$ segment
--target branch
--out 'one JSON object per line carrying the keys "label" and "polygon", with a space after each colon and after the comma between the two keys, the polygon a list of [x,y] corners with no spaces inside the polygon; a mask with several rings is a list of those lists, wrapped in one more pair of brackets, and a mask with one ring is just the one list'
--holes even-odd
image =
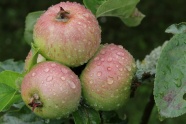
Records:
{"label": "branch", "polygon": [[140,124],[148,124],[148,122],[150,118],[151,113],[155,103],[154,100],[153,92],[152,91],[149,101],[146,106],[142,117],[141,122]]}

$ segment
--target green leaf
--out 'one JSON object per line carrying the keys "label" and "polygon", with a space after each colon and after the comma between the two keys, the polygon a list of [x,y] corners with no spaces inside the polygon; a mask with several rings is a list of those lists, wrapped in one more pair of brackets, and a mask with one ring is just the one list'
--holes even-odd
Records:
{"label": "green leaf", "polygon": [[95,110],[91,108],[85,107],[80,107],[77,111],[73,113],[73,117],[75,122],[75,124],[100,124],[101,122],[100,116],[98,112]]}
{"label": "green leaf", "polygon": [[127,25],[131,27],[139,25],[144,17],[146,16],[143,14],[136,8],[134,12],[133,11],[132,15],[129,15],[131,16],[127,18],[123,17],[120,17],[121,20]]}
{"label": "green leaf", "polygon": [[33,43],[33,28],[37,20],[41,15],[41,13],[42,15],[44,11],[36,11],[38,12],[33,12],[28,14],[26,18],[25,25],[24,37],[25,41],[29,44],[31,44],[32,41]]}
{"label": "green leaf", "polygon": [[166,29],[165,32],[167,33],[178,34],[182,33],[186,33],[186,22],[184,22],[177,24],[173,24]]}
{"label": "green leaf", "polygon": [[16,63],[13,59],[9,59],[7,60],[6,60],[2,62],[0,62],[0,72],[5,70],[9,70],[17,72],[22,72],[23,71],[24,63],[23,61],[16,61]]}
{"label": "green leaf", "polygon": [[115,1],[111,0],[108,0],[101,5],[99,7],[97,10],[96,15],[97,17],[104,16],[112,16],[119,17],[117,16],[122,17],[120,16],[124,17],[128,17],[132,14],[135,9],[137,4],[140,1],[138,0],[113,0]]}
{"label": "green leaf", "polygon": [[186,93],[186,46],[186,34],[182,33],[183,34],[178,34],[174,35],[163,49],[157,64],[156,74],[154,86],[154,96],[156,104],[159,110],[160,115],[163,117],[169,118],[173,117],[177,117],[185,113],[186,113],[186,101],[185,97]]}
{"label": "green leaf", "polygon": [[83,0],[84,5],[89,9],[90,9],[93,14],[96,15],[96,12],[99,6],[108,0]]}
{"label": "green leaf", "polygon": [[22,81],[18,79],[22,78],[22,74],[16,72],[10,71],[6,70],[8,71],[4,71],[0,73],[0,83],[3,83],[7,85],[13,89],[18,90],[19,90],[20,81]]}
{"label": "green leaf", "polygon": [[16,93],[18,92],[14,89],[5,84],[1,83],[0,84],[0,102],[1,100],[0,105],[0,112],[10,107],[12,104],[21,100],[21,95]]}
{"label": "green leaf", "polygon": [[85,0],[83,1],[86,7],[92,11],[92,12],[97,18],[103,16],[108,16],[117,17],[121,19],[127,26],[136,26],[140,24],[142,20],[145,16],[136,8],[136,6],[139,1],[139,0],[105,0]]}
{"label": "green leaf", "polygon": [[27,62],[25,64],[25,68],[24,68],[26,72],[29,72],[30,70],[37,62],[38,55],[39,49],[35,47],[34,43],[31,43],[31,56],[28,57],[30,57],[28,61],[27,59]]}
{"label": "green leaf", "polygon": [[64,119],[65,118],[59,119],[43,119],[36,115],[32,112],[31,111],[28,107],[25,106],[23,107],[17,111],[11,112],[13,111],[4,113],[1,117],[0,115],[0,124],[69,124],[68,120]]}

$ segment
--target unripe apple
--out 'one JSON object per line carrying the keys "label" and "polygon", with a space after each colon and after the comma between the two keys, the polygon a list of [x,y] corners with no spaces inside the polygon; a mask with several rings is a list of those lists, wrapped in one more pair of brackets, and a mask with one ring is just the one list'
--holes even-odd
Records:
{"label": "unripe apple", "polygon": [[81,75],[81,80],[83,92],[83,96],[88,104],[94,108],[98,110],[108,111],[112,110],[116,110],[124,106],[129,97],[130,93],[131,82],[136,69],[135,61],[134,60],[131,54],[121,46],[116,45],[112,44],[106,44],[102,46],[101,46],[97,53],[88,63],[83,71]]}
{"label": "unripe apple", "polygon": [[23,80],[21,87],[21,92],[22,98],[26,105],[37,115],[43,118],[58,118],[62,117],[67,116],[72,112],[76,110],[79,104],[79,103],[81,96],[81,85],[78,76],[67,67],[58,63],[49,61],[45,61],[37,64],[31,69],[29,73],[26,74]]}
{"label": "unripe apple", "polygon": [[35,46],[39,48],[39,52],[45,57],[50,60],[58,61],[59,62],[71,67],[76,67],[82,65],[88,61],[95,53],[99,47],[101,39],[101,31],[97,20],[95,16],[87,9],[84,6],[74,2],[60,2],[60,3],[50,7],[37,21],[34,27],[33,36]]}

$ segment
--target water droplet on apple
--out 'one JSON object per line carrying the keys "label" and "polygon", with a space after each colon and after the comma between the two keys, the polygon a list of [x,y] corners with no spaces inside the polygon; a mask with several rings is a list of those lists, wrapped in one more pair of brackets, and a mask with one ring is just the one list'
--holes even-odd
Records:
{"label": "water droplet on apple", "polygon": [[104,58],[101,58],[101,61],[104,62]]}
{"label": "water droplet on apple", "polygon": [[121,49],[123,49],[123,46],[121,45],[117,46]]}
{"label": "water droplet on apple", "polygon": [[68,71],[68,70],[64,68],[62,68],[61,70],[65,75]]}
{"label": "water droplet on apple", "polygon": [[33,72],[32,75],[33,77],[37,74]]}
{"label": "water droplet on apple", "polygon": [[68,83],[71,88],[74,89],[76,88],[76,86],[74,82],[73,81],[69,81]]}
{"label": "water droplet on apple", "polygon": [[129,66],[128,66],[125,68],[129,71],[131,71],[131,67]]}
{"label": "water droplet on apple", "polygon": [[101,65],[101,61],[98,61],[97,64],[97,66],[100,66]]}
{"label": "water droplet on apple", "polygon": [[92,84],[93,84],[93,80],[90,80],[89,83]]}
{"label": "water droplet on apple", "polygon": [[111,67],[107,67],[107,70],[110,71],[111,71]]}
{"label": "water droplet on apple", "polygon": [[119,68],[119,72],[120,70],[122,73],[123,69],[124,68]]}
{"label": "water droplet on apple", "polygon": [[108,79],[107,77],[107,83],[109,84],[113,84],[114,82],[113,78],[109,77]]}
{"label": "water droplet on apple", "polygon": [[103,73],[99,71],[97,74],[97,76],[101,76],[102,74]]}
{"label": "water droplet on apple", "polygon": [[52,76],[48,76],[46,79],[46,81],[50,81],[54,78]]}
{"label": "water droplet on apple", "polygon": [[115,53],[119,56],[123,57],[124,55],[124,53],[120,52]]}
{"label": "water droplet on apple", "polygon": [[48,72],[49,72],[49,68],[47,68],[43,71]]}
{"label": "water droplet on apple", "polygon": [[110,62],[112,61],[112,58],[110,56],[107,61]]}
{"label": "water droplet on apple", "polygon": [[62,80],[64,81],[65,79],[66,78],[62,76],[61,79]]}
{"label": "water droplet on apple", "polygon": [[51,67],[55,67],[56,65],[57,64],[53,63],[52,62]]}
{"label": "water droplet on apple", "polygon": [[95,61],[99,60],[99,57],[95,57],[94,59]]}

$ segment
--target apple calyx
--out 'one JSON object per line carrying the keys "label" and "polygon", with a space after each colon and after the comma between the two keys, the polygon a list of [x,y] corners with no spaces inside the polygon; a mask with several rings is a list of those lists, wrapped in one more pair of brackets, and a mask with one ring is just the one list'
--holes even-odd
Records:
{"label": "apple calyx", "polygon": [[58,21],[67,22],[69,19],[68,14],[70,14],[70,13],[66,11],[61,7],[60,6],[60,10],[57,14],[56,19]]}
{"label": "apple calyx", "polygon": [[31,108],[32,106],[32,111],[34,111],[36,107],[42,107],[43,105],[41,101],[40,102],[38,94],[34,94],[31,98],[31,102],[28,104]]}

